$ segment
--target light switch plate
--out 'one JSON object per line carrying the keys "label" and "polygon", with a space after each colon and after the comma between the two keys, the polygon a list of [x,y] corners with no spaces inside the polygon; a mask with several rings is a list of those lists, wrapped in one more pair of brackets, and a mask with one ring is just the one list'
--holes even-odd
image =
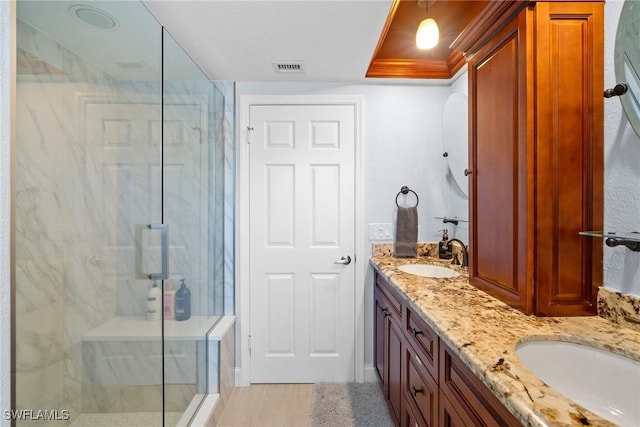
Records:
{"label": "light switch plate", "polygon": [[370,223],[370,240],[372,241],[391,240],[392,236],[391,235],[391,231],[392,223]]}

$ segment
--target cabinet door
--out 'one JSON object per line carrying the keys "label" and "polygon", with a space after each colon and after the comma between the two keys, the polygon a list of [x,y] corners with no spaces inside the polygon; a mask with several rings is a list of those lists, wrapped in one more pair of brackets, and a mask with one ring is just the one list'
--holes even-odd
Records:
{"label": "cabinet door", "polygon": [[388,345],[386,353],[386,364],[385,369],[387,373],[388,401],[396,425],[399,425],[401,418],[402,385],[401,380],[403,337],[402,329],[388,316],[386,321],[387,327],[387,341]]}
{"label": "cabinet door", "polygon": [[470,279],[471,283],[526,313],[532,313],[532,295],[530,274],[532,255],[528,252],[529,230],[533,205],[528,191],[533,179],[533,156],[528,141],[533,135],[527,116],[531,111],[532,83],[527,72],[529,65],[527,41],[531,18],[531,10],[525,9],[482,48],[470,62],[469,77],[470,99],[470,162],[472,170],[470,185]]}
{"label": "cabinet door", "polygon": [[384,395],[387,397],[387,392],[386,388],[384,363],[385,345],[385,320],[388,315],[388,309],[382,295],[376,286],[374,293],[375,308],[374,315],[374,328],[375,326],[374,335],[374,364],[380,380]]}
{"label": "cabinet door", "polygon": [[421,427],[424,425],[418,422],[419,417],[415,415],[414,410],[409,404],[408,405],[405,400],[405,408],[402,415],[404,418],[400,425],[404,427]]}
{"label": "cabinet door", "polygon": [[580,230],[602,230],[603,158],[603,30],[603,3],[595,2],[546,3],[536,3],[536,47],[538,51],[536,67],[536,125],[536,218],[535,238],[537,302],[536,314],[549,316],[570,315],[587,315],[596,313],[597,286],[602,283],[602,241],[579,236]]}

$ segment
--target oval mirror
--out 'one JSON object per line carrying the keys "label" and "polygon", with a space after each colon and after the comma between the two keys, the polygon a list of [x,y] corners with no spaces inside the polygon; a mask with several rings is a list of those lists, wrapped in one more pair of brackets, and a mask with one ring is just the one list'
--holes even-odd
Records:
{"label": "oval mirror", "polygon": [[640,2],[634,1],[626,0],[622,8],[617,30],[614,52],[615,72],[617,83],[626,83],[628,87],[628,92],[620,97],[625,113],[632,127],[638,136],[640,136]]}
{"label": "oval mirror", "polygon": [[468,165],[468,100],[466,95],[459,93],[452,93],[448,98],[445,103],[442,120],[444,154],[448,162],[449,169],[456,183],[465,195],[468,195],[468,179],[464,172]]}

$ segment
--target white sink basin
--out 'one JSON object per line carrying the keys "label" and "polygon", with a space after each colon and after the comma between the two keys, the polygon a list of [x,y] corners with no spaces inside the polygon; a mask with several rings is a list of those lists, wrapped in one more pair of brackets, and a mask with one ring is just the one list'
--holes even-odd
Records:
{"label": "white sink basin", "polygon": [[434,265],[422,264],[406,264],[398,266],[398,269],[406,273],[425,277],[438,278],[451,278],[459,276],[459,273],[452,269],[446,267]]}
{"label": "white sink basin", "polygon": [[606,351],[575,343],[558,341],[535,341],[518,344],[515,352],[529,370],[553,389],[594,413],[621,426],[640,426],[640,362]]}

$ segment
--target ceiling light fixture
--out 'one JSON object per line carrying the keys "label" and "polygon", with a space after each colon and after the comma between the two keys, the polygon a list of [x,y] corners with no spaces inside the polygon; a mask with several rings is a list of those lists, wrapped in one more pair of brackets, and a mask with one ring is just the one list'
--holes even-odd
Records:
{"label": "ceiling light fixture", "polygon": [[417,2],[420,7],[425,6],[427,18],[421,21],[417,29],[416,36],[416,45],[418,49],[425,50],[430,49],[436,46],[439,40],[439,29],[435,20],[428,17],[428,11],[429,3],[433,0],[417,0]]}

